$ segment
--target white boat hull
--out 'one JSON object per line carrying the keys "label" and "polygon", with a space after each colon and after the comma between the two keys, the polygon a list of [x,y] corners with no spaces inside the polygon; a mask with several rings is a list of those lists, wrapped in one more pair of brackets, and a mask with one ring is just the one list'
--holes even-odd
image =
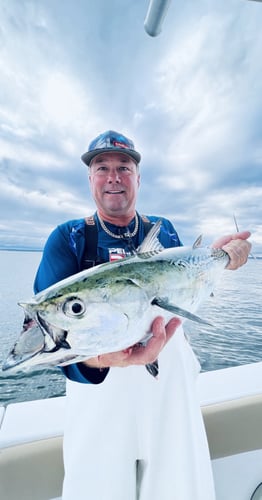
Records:
{"label": "white boat hull", "polygon": [[[215,480],[217,500],[249,500],[257,486],[262,480],[262,362],[251,365],[204,373],[199,376],[199,396],[208,438]],[[63,474],[62,444],[63,436],[63,425],[65,397],[23,403],[12,404],[5,408],[0,406],[0,423],[2,419],[0,434],[0,498],[7,500],[47,500],[61,497]]]}

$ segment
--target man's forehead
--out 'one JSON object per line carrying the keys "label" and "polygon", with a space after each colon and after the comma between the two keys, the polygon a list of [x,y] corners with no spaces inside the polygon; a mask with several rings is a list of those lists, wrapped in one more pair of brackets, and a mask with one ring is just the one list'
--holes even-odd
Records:
{"label": "man's forehead", "polygon": [[110,160],[114,160],[124,162],[130,162],[136,165],[135,161],[127,154],[120,152],[105,152],[95,156],[91,163],[92,164],[100,163],[104,161]]}

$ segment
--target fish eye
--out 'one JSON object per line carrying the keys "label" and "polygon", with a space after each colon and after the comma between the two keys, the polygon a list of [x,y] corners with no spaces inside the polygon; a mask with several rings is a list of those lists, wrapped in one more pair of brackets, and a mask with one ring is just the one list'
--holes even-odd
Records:
{"label": "fish eye", "polygon": [[62,306],[63,313],[70,317],[82,317],[86,310],[84,302],[80,299],[76,297],[71,297],[65,301]]}

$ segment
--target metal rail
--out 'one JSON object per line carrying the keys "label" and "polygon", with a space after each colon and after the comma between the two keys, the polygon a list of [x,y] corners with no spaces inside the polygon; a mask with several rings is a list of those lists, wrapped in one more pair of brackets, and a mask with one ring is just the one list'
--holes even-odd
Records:
{"label": "metal rail", "polygon": [[[154,37],[159,35],[161,31],[163,22],[168,10],[169,6],[171,0],[150,0],[148,10],[145,18],[144,25],[145,30],[150,36]],[[250,1],[254,1],[262,3],[262,0],[248,0]]]}
{"label": "metal rail", "polygon": [[168,9],[171,0],[150,0],[150,2],[144,23],[144,27],[146,31],[150,36],[154,37],[158,35],[161,31],[162,25]]}

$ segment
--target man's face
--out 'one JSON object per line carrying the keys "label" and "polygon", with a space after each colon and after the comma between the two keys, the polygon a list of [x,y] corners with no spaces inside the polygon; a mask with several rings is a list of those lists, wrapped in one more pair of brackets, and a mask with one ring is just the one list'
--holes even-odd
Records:
{"label": "man's face", "polygon": [[90,185],[92,194],[100,213],[110,216],[124,216],[133,215],[135,208],[137,194],[140,182],[140,176],[138,172],[138,167],[134,161],[127,155],[123,153],[110,152],[108,153],[102,153],[96,156],[91,163],[89,175]]}

